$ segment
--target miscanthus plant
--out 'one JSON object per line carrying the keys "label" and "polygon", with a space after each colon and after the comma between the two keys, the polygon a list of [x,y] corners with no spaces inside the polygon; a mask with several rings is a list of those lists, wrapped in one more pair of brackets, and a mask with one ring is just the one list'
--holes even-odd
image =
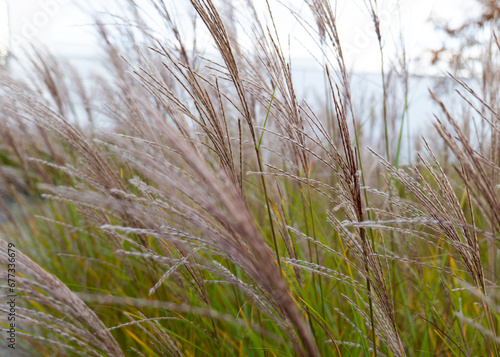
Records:
{"label": "miscanthus plant", "polygon": [[[357,113],[365,109],[353,100],[350,76],[345,64],[334,5],[325,0],[303,0],[315,20],[309,23],[289,9],[323,54],[325,107],[315,109],[297,95],[285,40],[275,26],[276,4],[269,4],[262,16],[250,1],[228,12],[227,5],[206,0],[185,1],[193,8],[193,24],[179,23],[168,2],[153,0],[141,5],[124,1],[115,25],[96,21],[106,59],[100,75],[85,81],[77,70],[42,52],[32,52],[27,78],[3,75],[0,88],[0,172],[2,201],[1,284],[7,286],[8,243],[15,244],[15,350],[7,348],[9,305],[1,303],[2,349],[9,355],[50,356],[376,356],[500,356],[498,288],[498,241],[500,225],[499,172],[499,124],[497,96],[484,99],[459,77],[454,84],[467,109],[461,117],[431,92],[441,111],[436,113],[434,143],[419,138],[421,151],[411,165],[400,165],[401,144],[409,89],[407,65],[404,59],[397,71],[402,93],[391,87],[386,67],[381,68],[383,90],[377,138],[371,138]],[[375,1],[364,4],[372,20],[383,63],[384,39]],[[187,26],[193,32],[201,32],[217,55],[198,52],[199,44],[186,41]],[[161,31],[148,25],[152,10],[161,22]],[[252,39],[252,47],[240,47],[242,32]],[[495,72],[494,62],[483,68]]]}

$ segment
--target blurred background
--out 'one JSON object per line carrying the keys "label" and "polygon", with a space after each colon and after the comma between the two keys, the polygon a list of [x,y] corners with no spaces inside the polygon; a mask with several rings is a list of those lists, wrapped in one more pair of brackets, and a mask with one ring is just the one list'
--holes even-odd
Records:
{"label": "blurred background", "polygon": [[[401,78],[400,68],[405,67],[405,75],[409,76],[407,83],[407,95],[400,98],[394,105],[407,108],[405,116],[405,129],[410,147],[413,138],[429,127],[437,106],[431,99],[427,88],[440,84],[442,98],[452,108],[451,87],[447,72],[456,74],[468,81],[474,77],[474,67],[483,55],[481,36],[492,38],[483,21],[488,12],[497,8],[496,2],[487,0],[422,0],[417,2],[408,0],[385,0],[376,2],[380,19],[384,54],[384,68],[389,77]],[[106,25],[115,26],[129,26],[123,11],[128,0],[106,2],[90,0],[83,3],[71,0],[0,0],[0,60],[5,70],[22,75],[24,68],[4,63],[15,56],[23,63],[23,58],[34,48],[43,49],[74,65],[85,78],[100,70],[102,61],[95,23],[97,19]],[[358,105],[368,110],[357,115],[366,123],[379,110],[382,95],[381,60],[377,39],[366,0],[335,2],[339,32],[346,64],[352,75],[352,92],[355,103],[375,103],[369,106]],[[315,23],[303,0],[291,0],[286,6],[277,1],[271,4],[284,51],[290,56],[294,72],[294,80],[299,96],[318,108],[325,105],[325,80],[322,66],[324,59],[319,46],[309,46],[311,39],[309,25]],[[188,0],[167,3],[178,24],[185,25],[183,35],[187,43],[196,40],[199,52],[208,57],[216,52],[202,36],[206,36],[200,21],[195,31],[191,25],[194,17],[194,12]],[[137,0],[138,5],[151,22],[147,24],[158,32],[157,37],[162,38],[161,19],[155,19],[149,0]],[[239,9],[238,2],[247,0],[222,0],[216,3],[228,17]],[[267,13],[266,0],[253,0],[256,11],[263,14]],[[466,26],[476,24],[472,36],[464,37],[462,32],[454,35],[453,31],[467,31]],[[467,44],[468,55],[462,51],[463,41],[476,40],[475,46]],[[460,60],[473,58],[469,64],[456,62],[456,53],[461,53]],[[245,34],[238,39],[245,49]],[[244,28],[245,24],[234,24],[235,28]],[[247,37],[249,49],[252,40]],[[394,89],[400,81],[395,80]]]}
{"label": "blurred background", "polygon": [[[95,56],[96,43],[93,25],[96,13],[104,16],[107,12],[120,16],[120,1],[109,1],[105,2],[93,0],[82,2],[71,0],[0,0],[0,48],[5,52],[7,46],[16,55],[28,45],[44,46],[57,55],[72,58]],[[408,0],[386,0],[377,2],[381,20],[382,30],[385,34],[384,49],[388,57],[388,63],[396,58],[401,42],[405,45],[407,56],[412,64],[411,71],[415,74],[439,74],[443,68],[427,66],[418,61],[428,59],[433,55],[428,51],[441,48],[448,39],[444,34],[436,30],[436,23],[446,23],[453,27],[462,24],[467,16],[478,16],[481,12],[481,7],[478,1],[456,0],[422,0],[417,2]],[[348,65],[358,72],[371,72],[378,71],[380,67],[378,49],[374,36],[373,25],[363,0],[339,2],[336,9],[338,16],[338,26],[342,41],[349,53],[346,59]],[[284,6],[273,4],[281,16],[274,18],[284,38],[290,37],[290,51],[293,58],[304,60],[310,57],[304,45],[309,39],[307,32]],[[191,9],[188,1],[175,1],[175,12],[179,21],[190,21]],[[303,0],[292,0],[289,6],[298,14],[306,19],[310,16]],[[258,12],[264,12],[268,9],[264,0],[253,0],[254,4]],[[238,11],[238,1],[221,1],[232,11]],[[149,4],[148,0],[136,1],[146,12]],[[108,17],[109,22],[113,22],[113,17]]]}

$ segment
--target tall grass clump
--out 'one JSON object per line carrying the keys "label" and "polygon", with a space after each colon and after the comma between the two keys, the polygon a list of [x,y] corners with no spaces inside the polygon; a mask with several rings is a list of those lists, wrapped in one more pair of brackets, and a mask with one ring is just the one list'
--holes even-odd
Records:
{"label": "tall grass clump", "polygon": [[[401,144],[408,105],[408,65],[403,47],[398,69],[384,65],[384,35],[375,0],[366,3],[367,15],[372,19],[380,52],[383,91],[379,101],[380,137],[372,138],[353,97],[352,78],[345,61],[335,4],[322,0],[304,0],[304,17],[286,4],[265,1],[264,11],[251,1],[238,4],[208,0],[185,0],[192,10],[192,21],[180,23],[170,2],[151,0],[140,3],[123,0],[118,14],[96,21],[95,28],[102,45],[103,68],[91,77],[43,50],[31,50],[22,62],[28,74],[0,73],[0,180],[2,285],[7,286],[8,243],[16,245],[17,351],[32,356],[432,356],[500,356],[497,246],[500,226],[499,172],[500,168],[498,99],[455,74],[450,75],[465,111],[453,110],[431,89],[436,106],[433,141],[421,137],[416,145],[424,148],[404,163]],[[315,107],[299,96],[285,39],[274,21],[281,10],[290,12],[320,52],[325,81],[325,106]],[[489,55],[478,85],[498,86],[487,73],[498,70]],[[1,306],[3,332],[9,330],[8,305]]]}

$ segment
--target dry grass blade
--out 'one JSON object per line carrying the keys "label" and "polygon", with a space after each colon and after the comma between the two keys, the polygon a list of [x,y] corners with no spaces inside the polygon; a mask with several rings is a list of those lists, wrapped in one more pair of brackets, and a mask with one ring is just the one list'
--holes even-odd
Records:
{"label": "dry grass blade", "polygon": [[[98,341],[89,338],[85,339],[85,335],[79,333],[77,337],[82,338],[82,343],[87,343],[91,346],[100,349],[105,353],[111,356],[125,356],[112,335],[107,331],[103,323],[92,309],[90,308],[62,282],[55,276],[47,272],[20,251],[16,251],[16,265],[19,272],[32,279],[44,292],[49,293],[51,298],[58,302],[62,308],[61,313],[65,314],[71,314],[74,319],[81,322],[89,331],[97,337]],[[8,243],[0,238],[0,244],[2,247],[2,253],[0,258],[5,265],[9,263],[9,257],[7,254]]]}

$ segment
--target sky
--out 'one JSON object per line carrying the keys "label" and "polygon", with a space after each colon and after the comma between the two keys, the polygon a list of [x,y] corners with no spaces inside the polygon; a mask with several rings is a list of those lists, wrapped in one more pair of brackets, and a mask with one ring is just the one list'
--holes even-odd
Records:
{"label": "sky", "polygon": [[[95,53],[96,41],[92,34],[92,19],[76,4],[81,3],[75,0],[0,0],[0,3],[5,2],[9,4],[9,23],[11,48],[15,50],[28,43],[45,46],[53,52],[66,57],[82,57],[91,56]],[[430,48],[436,49],[440,48],[444,39],[434,31],[430,19],[443,19],[457,23],[463,20],[465,14],[469,14],[475,11],[475,0],[378,0],[377,5],[382,24],[382,32],[384,39],[384,50],[389,61],[397,61],[400,45],[402,32],[407,54],[417,73],[421,64],[416,60]],[[361,72],[371,72],[380,70],[379,54],[375,35],[366,5],[364,0],[339,0],[336,5],[339,32],[345,48],[346,60],[349,67]],[[310,37],[301,25],[297,23],[287,10],[276,1],[271,1],[274,17],[281,36],[286,42],[289,35],[291,40],[290,51],[291,57],[299,60],[308,57]],[[177,19],[181,24],[189,19],[188,0],[174,0],[178,6]],[[302,16],[307,18],[309,11],[302,0],[290,0],[290,6]],[[105,1],[88,0],[85,4],[101,11],[103,2],[113,11],[113,1]],[[265,13],[266,9],[265,0],[253,0],[258,12]],[[4,17],[0,14],[0,47],[6,30]],[[148,0],[137,0],[144,3]],[[0,12],[4,8],[0,4]]]}

